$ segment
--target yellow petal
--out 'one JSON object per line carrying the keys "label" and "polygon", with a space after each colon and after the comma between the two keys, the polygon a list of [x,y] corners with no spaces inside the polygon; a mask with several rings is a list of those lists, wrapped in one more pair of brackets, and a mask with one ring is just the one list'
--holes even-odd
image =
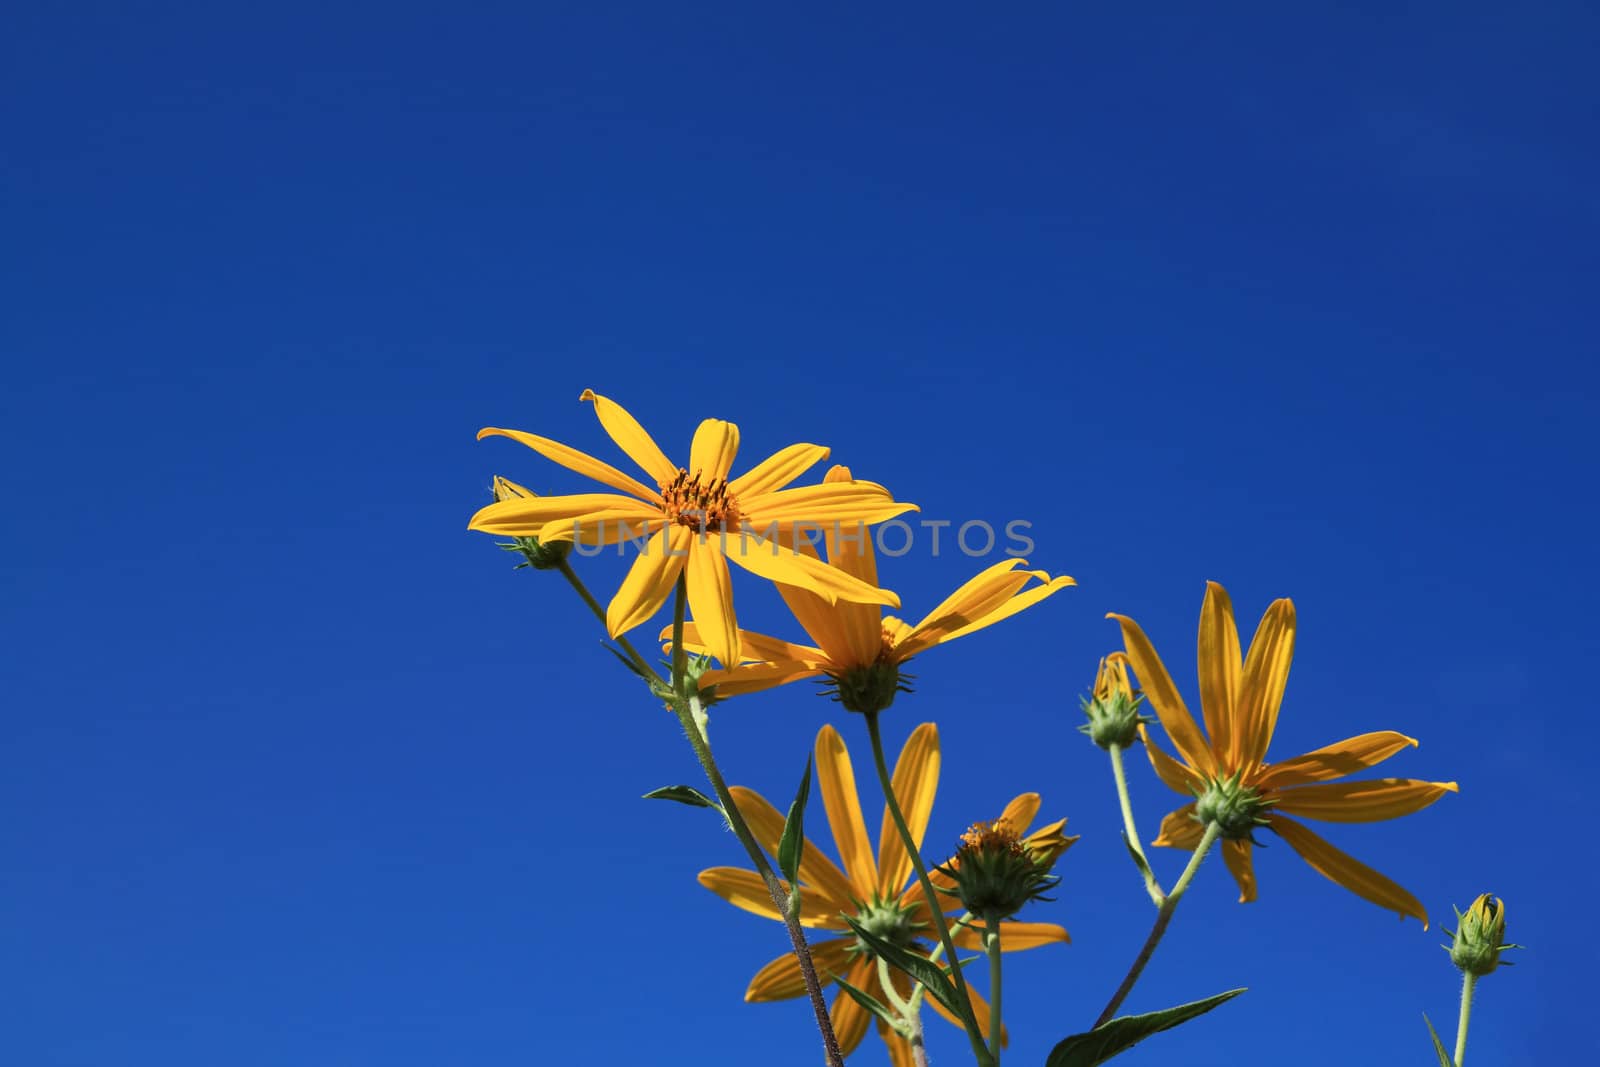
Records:
{"label": "yellow petal", "polygon": [[[698,879],[701,884],[737,907],[763,917],[782,920],[760,875],[753,871],[730,867],[715,867],[700,872]],[[837,923],[837,911],[829,909],[827,903],[819,899],[808,900],[802,893],[800,924],[809,927],[826,927]],[[779,879],[780,884],[787,890],[788,884]]]}
{"label": "yellow petal", "polygon": [[[832,603],[809,590],[778,582],[775,586],[791,612],[810,638],[825,651],[835,670],[840,672],[875,662],[882,645],[881,608],[875,604],[862,604],[843,601]],[[868,632],[874,636],[870,642],[863,638]]]}
{"label": "yellow petal", "polygon": [[877,873],[859,802],[852,766],[848,752],[837,731],[829,724],[819,731],[815,746],[817,779],[835,841],[846,873],[859,898],[865,900],[877,884]]}
{"label": "yellow petal", "polygon": [[1140,725],[1139,730],[1152,766],[1160,779],[1170,788],[1183,795],[1193,796],[1202,785],[1203,779],[1189,767],[1171,758],[1152,741],[1145,725]]}
{"label": "yellow petal", "polygon": [[[913,730],[904,745],[893,771],[892,786],[913,840],[920,849],[930,816],[939,777],[941,757],[937,727],[932,723],[923,723]],[[880,874],[877,888],[885,897],[901,890],[912,871],[912,863],[886,805],[881,827],[878,866]]]}
{"label": "yellow petal", "polygon": [[[765,965],[752,979],[745,995],[746,1002],[766,1002],[806,996],[807,990],[797,957],[793,952],[788,952]],[[848,969],[850,956],[849,949],[854,943],[853,937],[821,941],[808,947],[820,982],[825,985],[837,974],[842,974]]]}
{"label": "yellow petal", "polygon": [[1199,844],[1204,832],[1202,825],[1195,817],[1196,806],[1193,802],[1165,815],[1160,826],[1158,836],[1152,843],[1153,846],[1179,848],[1191,851]]}
{"label": "yellow petal", "polygon": [[891,1067],[916,1067],[916,1059],[909,1042],[894,1031],[881,1019],[875,1019],[875,1027],[886,1048]]}
{"label": "yellow petal", "polygon": [[[821,903],[830,906],[835,912],[850,911],[853,915],[859,896],[841,870],[807,838],[803,843],[802,854],[798,873],[803,895],[819,895]],[[785,816],[756,792],[740,786],[732,786],[730,792],[740,812],[745,818],[758,842],[776,856],[785,823]]]}
{"label": "yellow petal", "polygon": [[1251,849],[1251,843],[1247,840],[1224,840],[1222,844],[1223,857],[1227,867],[1241,890],[1239,903],[1247,903],[1256,900],[1256,886]]}
{"label": "yellow petal", "polygon": [[1130,618],[1112,613],[1106,617],[1119,621],[1127,655],[1147,698],[1156,711],[1165,730],[1182,757],[1196,771],[1209,775],[1216,773],[1216,765],[1210,750],[1155,650],[1137,623]]}
{"label": "yellow petal", "polygon": [[870,586],[838,569],[755,535],[746,533],[727,536],[724,551],[732,561],[754,574],[773,581],[810,590],[831,603],[842,600],[866,604],[882,604],[899,607],[899,599],[891,592]]}
{"label": "yellow petal", "polygon": [[469,529],[514,536],[538,536],[544,525],[555,520],[568,519],[593,512],[614,511],[625,514],[638,514],[641,508],[639,500],[617,494],[573,494],[575,495],[522,498],[513,498],[488,505],[476,512],[469,521]]}
{"label": "yellow petal", "polygon": [[[835,996],[830,1009],[830,1016],[841,1053],[847,1057],[857,1048],[865,1035],[870,1017],[868,1011],[841,989]],[[878,984],[873,960],[863,953],[852,965],[845,980],[855,987],[869,993],[873,993]]]}
{"label": "yellow petal", "polygon": [[1409,779],[1386,778],[1363,781],[1336,782],[1291,788],[1275,793],[1276,810],[1287,814],[1333,822],[1375,822],[1408,815],[1427,807],[1447,793],[1456,793],[1459,787],[1453,782],[1431,782]]}
{"label": "yellow petal", "polygon": [[1039,858],[1054,861],[1078,840],[1080,835],[1066,835],[1062,832],[1067,820],[1063,818],[1040,828],[1026,836],[1023,841]]}
{"label": "yellow petal", "polygon": [[1243,669],[1234,724],[1240,761],[1235,769],[1244,769],[1247,775],[1264,761],[1275,727],[1293,656],[1296,627],[1295,611],[1291,600],[1281,598],[1269,606],[1257,628]]}
{"label": "yellow petal", "polygon": [[807,524],[820,531],[831,523],[877,523],[917,509],[915,505],[895,501],[885,487],[873,482],[854,480],[805,486],[740,498],[741,506],[751,525],[764,536],[768,536],[768,527],[773,524]]}
{"label": "yellow petal", "polygon": [[651,503],[658,504],[662,501],[659,493],[606,463],[554,440],[519,431],[492,427],[479,430],[478,440],[495,435],[508,437],[536,451],[563,466]]}
{"label": "yellow petal", "polygon": [[698,688],[702,692],[715,686],[717,699],[725,699],[767,690],[796,681],[819,677],[824,671],[812,663],[792,661],[773,662],[747,663],[735,669],[712,670],[701,675]]}
{"label": "yellow petal", "polygon": [[[1064,928],[1056,924],[1027,922],[1001,922],[1001,952],[1019,951],[1055,943],[1070,943],[1070,936]],[[979,950],[983,950],[981,927],[981,923],[978,927],[964,926],[954,932],[952,939],[958,947]]]}
{"label": "yellow petal", "polygon": [[725,481],[736,456],[739,442],[739,431],[736,424],[718,419],[706,419],[699,425],[692,441],[689,471],[693,475],[699,475],[701,485],[709,487],[715,483]]}
{"label": "yellow petal", "polygon": [[958,627],[942,635],[938,643],[961,638],[1011,617],[1044,600],[1063,589],[1077,585],[1075,579],[1065,575],[1051,578],[1043,571],[1031,571],[1028,575],[1041,578],[1042,583],[1011,596],[997,608],[974,619],[965,626]]}
{"label": "yellow petal", "polygon": [[[1027,561],[1013,558],[995,564],[965,583],[914,627],[899,651],[903,657],[908,658],[935,645],[975,632],[1011,616],[1076,582],[1066,575],[1053,579],[1044,571],[1016,572],[1015,568]],[[1038,578],[1043,583],[1025,592],[1021,591],[1030,578]]]}
{"label": "yellow petal", "polygon": [[[878,581],[872,532],[866,522],[842,523],[827,524],[824,532],[828,563],[868,586],[877,588]],[[872,664],[882,649],[882,631],[880,613],[876,605],[858,605],[846,601],[834,606],[832,624],[848,650],[850,663],[859,665]],[[851,481],[848,468],[836,466],[827,473],[824,485]]]}
{"label": "yellow petal", "polygon": [[1267,766],[1254,782],[1263,790],[1306,784],[1340,778],[1372,767],[1407,747],[1415,747],[1418,743],[1415,739],[1393,731],[1379,731],[1356,736],[1297,757]]}
{"label": "yellow petal", "polygon": [[735,666],[741,661],[741,639],[733,608],[731,579],[725,559],[714,538],[694,537],[691,542],[690,555],[687,565],[687,593],[689,610],[695,621],[698,633],[708,652],[724,666]]}
{"label": "yellow petal", "polygon": [[[796,661],[821,660],[825,658],[821,650],[751,631],[740,630],[742,654],[746,661]],[[693,621],[687,621],[684,627],[684,645],[691,653],[707,654],[707,647],[700,635],[699,628]],[[663,652],[670,653],[673,627],[669,625],[662,627],[657,639],[664,642]]]}
{"label": "yellow petal", "polygon": [[782,488],[817,463],[828,458],[830,449],[822,446],[801,443],[789,446],[770,456],[742,475],[729,483],[729,492],[736,497],[765,495]]}
{"label": "yellow petal", "polygon": [[1238,748],[1232,743],[1230,726],[1237,697],[1241,663],[1241,651],[1230,599],[1225,589],[1217,582],[1208,582],[1199,625],[1197,660],[1203,715],[1212,750],[1222,766],[1237,766]]}
{"label": "yellow petal", "polygon": [[609,633],[614,637],[649,619],[660,607],[670,593],[685,565],[693,534],[688,528],[674,524],[665,526],[652,537],[633,564],[621,587],[608,606],[607,623]]}
{"label": "yellow petal", "polygon": [[612,545],[627,541],[645,541],[666,522],[659,510],[653,511],[642,509],[634,512],[611,510],[590,513],[546,523],[535,536],[542,542],[571,541],[588,546]]}
{"label": "yellow petal", "polygon": [[[973,1009],[980,1031],[986,1036],[989,1032],[989,1022],[990,1014],[988,1002],[969,984],[967,988],[969,993],[969,1002]],[[959,1028],[964,1026],[960,1019],[947,1009],[937,999],[930,996],[924,999],[937,1013]],[[1008,1045],[1009,1039],[1008,1029],[1002,1022],[1001,1031],[1001,1047]]]}
{"label": "yellow petal", "polygon": [[586,389],[579,400],[592,402],[603,427],[619,448],[662,486],[670,482],[677,473],[677,466],[670,462],[651,437],[630,413],[612,400]]}
{"label": "yellow petal", "polygon": [[1030,792],[1019,795],[1006,805],[998,821],[1004,822],[1019,835],[1025,833],[1037,814],[1041,804],[1040,794]]}
{"label": "yellow petal", "polygon": [[1408,915],[1418,918],[1426,931],[1428,924],[1426,911],[1414,896],[1388,878],[1337,849],[1311,830],[1290,819],[1268,814],[1268,819],[1272,828],[1316,871],[1360,896],[1385,908],[1399,912],[1402,918]]}

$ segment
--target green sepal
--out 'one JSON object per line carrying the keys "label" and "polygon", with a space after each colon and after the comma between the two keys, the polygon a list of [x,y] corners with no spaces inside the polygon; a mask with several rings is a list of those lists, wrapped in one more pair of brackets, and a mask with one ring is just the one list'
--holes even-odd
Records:
{"label": "green sepal", "polygon": [[1154,877],[1153,871],[1140,851],[1136,849],[1124,830],[1120,836],[1128,852],[1143,876],[1149,879]]}
{"label": "green sepal", "polygon": [[1153,1034],[1173,1028],[1202,1014],[1243,993],[1246,989],[1240,988],[1197,1001],[1150,1013],[1115,1018],[1089,1032],[1068,1037],[1057,1044],[1048,1056],[1046,1067],[1092,1067],[1105,1062]]}
{"label": "green sepal", "polygon": [[684,785],[675,785],[655,789],[643,795],[642,799],[662,799],[675,801],[690,806],[722,810],[719,804],[690,786]]}
{"label": "green sepal", "polygon": [[959,1018],[965,1016],[951,980],[941,967],[925,957],[899,947],[867,930],[851,916],[841,916],[855,935],[877,956],[923,985],[932,996]]}
{"label": "green sepal", "polygon": [[1424,1020],[1441,1067],[1456,1067],[1453,1057],[1447,1050],[1425,1013],[1423,1013]]}
{"label": "green sepal", "polygon": [[792,910],[798,913],[798,869],[804,842],[803,820],[810,789],[812,773],[812,757],[808,755],[805,771],[794,800],[786,817],[777,852],[777,857],[780,870],[791,886]]}
{"label": "green sepal", "polygon": [[912,1037],[911,1028],[898,1013],[872,996],[841,978],[835,977],[834,982],[848,995],[865,1009],[883,1021],[902,1037],[908,1040]]}

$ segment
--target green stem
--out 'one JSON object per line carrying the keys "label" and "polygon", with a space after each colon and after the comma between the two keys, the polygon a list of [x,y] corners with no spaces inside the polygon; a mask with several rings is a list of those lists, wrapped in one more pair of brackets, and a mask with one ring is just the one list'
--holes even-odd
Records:
{"label": "green stem", "polygon": [[894,791],[892,780],[886,763],[877,712],[867,712],[865,717],[877,772],[884,795],[887,809],[916,872],[943,949],[951,960],[949,971],[953,979],[962,1020],[979,1064],[989,1064],[990,1060],[983,1041],[983,1035],[972,1009],[970,993],[955,951],[949,928],[916,843],[912,836]]}
{"label": "green stem", "polygon": [[[558,561],[558,569],[601,623],[606,624],[606,611],[593,596],[565,558]],[[645,677],[660,678],[659,674],[640,654],[624,635],[613,638]]]}
{"label": "green stem", "polygon": [[994,1066],[999,1067],[1001,1054],[1002,1020],[1002,968],[1000,923],[998,915],[991,911],[985,917],[984,947],[988,957],[990,976],[990,993],[989,1050]]}
{"label": "green stem", "polygon": [[1107,749],[1111,762],[1124,824],[1125,840],[1142,874],[1148,894],[1158,908],[1162,905],[1165,895],[1142,848],[1141,839],[1136,828],[1122,754],[1122,746],[1112,742]]}
{"label": "green stem", "polygon": [[1161,903],[1156,920],[1150,934],[1121,984],[1094,1024],[1096,1029],[1111,1019],[1133,988],[1164,934],[1178,904],[1201,865],[1203,860],[1219,836],[1219,827],[1213,823],[1208,824],[1185,869],[1176,883]]}
{"label": "green stem", "polygon": [[1458,1029],[1454,1054],[1454,1064],[1459,1067],[1463,1064],[1469,1024],[1477,976],[1465,971],[1461,995]]}

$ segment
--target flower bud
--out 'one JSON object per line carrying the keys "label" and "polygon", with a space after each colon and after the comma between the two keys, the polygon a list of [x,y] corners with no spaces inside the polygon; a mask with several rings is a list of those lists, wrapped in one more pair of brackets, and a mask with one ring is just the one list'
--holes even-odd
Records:
{"label": "flower bud", "polygon": [[1101,659],[1092,697],[1080,700],[1080,706],[1089,719],[1088,723],[1078,728],[1100,747],[1107,750],[1113,745],[1123,748],[1131,746],[1138,738],[1138,725],[1153,721],[1137,712],[1143,698],[1134,694],[1128,679],[1126,656],[1121,652]]}
{"label": "flower bud", "polygon": [[1045,899],[1042,893],[1059,882],[1059,878],[1049,873],[1056,858],[1064,848],[1036,851],[1023,841],[1005,820],[975,823],[964,833],[953,859],[939,870],[956,881],[956,894],[969,912],[987,919],[1005,919],[1013,915],[1032,899]]}
{"label": "flower bud", "polygon": [[1494,971],[1501,962],[1499,955],[1505,949],[1522,947],[1504,942],[1505,924],[1505,909],[1503,901],[1486,893],[1475,899],[1465,914],[1457,911],[1458,927],[1452,933],[1453,943],[1447,947],[1453,963],[1461,970],[1476,977],[1481,977]]}
{"label": "flower bud", "polygon": [[[523,553],[526,562],[517,565],[515,569],[531,567],[537,570],[547,570],[559,567],[571,551],[571,542],[561,541],[542,543],[535,537],[518,536],[511,542],[497,544],[503,550]],[[531,498],[538,495],[522,486],[498,475],[493,480],[492,492],[496,502],[520,498]]]}

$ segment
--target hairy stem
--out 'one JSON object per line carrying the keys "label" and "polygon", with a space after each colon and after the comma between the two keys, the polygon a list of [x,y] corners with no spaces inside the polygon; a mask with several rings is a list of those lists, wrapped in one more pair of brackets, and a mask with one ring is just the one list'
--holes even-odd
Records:
{"label": "hairy stem", "polygon": [[1162,905],[1165,895],[1144,852],[1135,823],[1123,759],[1122,746],[1112,742],[1107,749],[1112,767],[1124,825],[1125,841],[1139,868],[1152,901],[1158,908]]}
{"label": "hairy stem", "polygon": [[1462,1067],[1466,1045],[1469,1023],[1473,1002],[1477,977],[1469,972],[1464,972],[1463,983],[1460,1002],[1460,1010],[1457,1035],[1454,1053],[1454,1062],[1457,1067]]}

